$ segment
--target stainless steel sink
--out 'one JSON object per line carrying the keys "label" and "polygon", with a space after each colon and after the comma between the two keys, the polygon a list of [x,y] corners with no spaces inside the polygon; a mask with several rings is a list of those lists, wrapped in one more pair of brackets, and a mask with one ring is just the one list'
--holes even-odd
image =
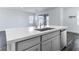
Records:
{"label": "stainless steel sink", "polygon": [[47,28],[42,28],[36,29],[34,30],[40,31],[44,31],[53,29],[55,28],[45,27]]}

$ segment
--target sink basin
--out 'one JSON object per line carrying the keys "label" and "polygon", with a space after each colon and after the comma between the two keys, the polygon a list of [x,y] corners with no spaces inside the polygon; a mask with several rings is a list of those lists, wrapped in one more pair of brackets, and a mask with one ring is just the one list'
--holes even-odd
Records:
{"label": "sink basin", "polygon": [[36,29],[34,30],[40,31],[44,31],[53,29],[55,28],[46,27],[48,28],[42,28]]}

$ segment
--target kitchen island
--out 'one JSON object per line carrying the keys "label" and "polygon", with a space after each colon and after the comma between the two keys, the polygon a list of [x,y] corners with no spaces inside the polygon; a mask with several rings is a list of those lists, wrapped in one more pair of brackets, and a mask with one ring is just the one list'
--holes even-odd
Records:
{"label": "kitchen island", "polygon": [[6,33],[7,47],[7,51],[60,51],[61,49],[61,30],[63,30],[67,28],[68,27],[62,26],[58,26],[52,25],[49,27],[53,28],[54,28],[54,29],[43,31],[38,31],[33,29],[35,28],[31,27],[26,27],[16,28],[6,29]]}

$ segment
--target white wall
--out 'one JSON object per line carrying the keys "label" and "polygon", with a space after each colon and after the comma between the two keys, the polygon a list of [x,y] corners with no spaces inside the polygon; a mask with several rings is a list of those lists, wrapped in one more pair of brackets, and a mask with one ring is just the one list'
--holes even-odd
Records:
{"label": "white wall", "polygon": [[51,26],[52,24],[55,25],[62,25],[61,21],[62,23],[61,19],[62,21],[61,17],[62,13],[61,15],[61,8],[55,8],[49,11],[49,20],[50,18],[49,23]]}
{"label": "white wall", "polygon": [[[79,34],[79,25],[77,25],[77,20],[77,14],[79,10],[79,8],[73,7],[71,8],[64,8],[63,12],[64,11],[63,15],[64,13],[63,25],[64,25],[68,26],[68,30],[74,32],[78,32]],[[76,16],[76,17],[72,18],[69,18],[69,16]]]}
{"label": "white wall", "polygon": [[53,8],[48,10],[47,10],[44,12],[42,13],[48,13],[49,15],[49,24],[52,25],[62,25],[63,23],[63,8]]}
{"label": "white wall", "polygon": [[63,25],[63,8],[56,8],[58,7],[54,8],[48,9],[42,12],[36,14],[41,14],[48,13],[49,15],[49,25]]}
{"label": "white wall", "polygon": [[[0,30],[3,30],[7,28],[13,28],[20,27],[24,27],[29,26],[29,22],[28,24],[29,20],[29,16],[33,14],[22,12],[24,11],[14,10],[6,8],[0,8]],[[6,48],[5,49],[6,45],[6,36],[4,31],[0,31],[0,50],[5,50]]]}
{"label": "white wall", "polygon": [[[67,30],[73,32],[78,32],[79,34],[79,25],[77,23],[77,18],[77,13],[79,13],[79,8],[77,7],[78,8],[74,7],[70,8],[72,7],[56,7],[58,8],[53,8],[49,10],[47,10],[44,12],[42,13],[48,13],[49,15],[49,24],[52,25],[59,25],[68,26]],[[69,16],[76,16],[76,17],[72,18],[69,18]]]}
{"label": "white wall", "polygon": [[17,10],[14,9],[14,10],[6,8],[0,8],[0,27],[4,29],[8,28],[21,27],[28,26],[29,16],[32,15],[32,14],[21,11]]}

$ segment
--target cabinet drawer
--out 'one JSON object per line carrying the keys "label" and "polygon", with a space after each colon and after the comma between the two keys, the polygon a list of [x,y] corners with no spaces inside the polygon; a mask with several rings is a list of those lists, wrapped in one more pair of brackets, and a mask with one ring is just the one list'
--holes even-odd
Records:
{"label": "cabinet drawer", "polygon": [[37,45],[27,50],[24,51],[40,51],[40,44]]}
{"label": "cabinet drawer", "polygon": [[42,41],[48,40],[49,39],[55,36],[60,34],[60,31],[56,31],[56,32],[49,33],[45,35],[42,36]]}
{"label": "cabinet drawer", "polygon": [[27,49],[35,45],[40,43],[40,37],[35,37],[37,38],[34,38],[26,40],[21,41],[16,43],[16,50],[18,51],[22,51]]}

